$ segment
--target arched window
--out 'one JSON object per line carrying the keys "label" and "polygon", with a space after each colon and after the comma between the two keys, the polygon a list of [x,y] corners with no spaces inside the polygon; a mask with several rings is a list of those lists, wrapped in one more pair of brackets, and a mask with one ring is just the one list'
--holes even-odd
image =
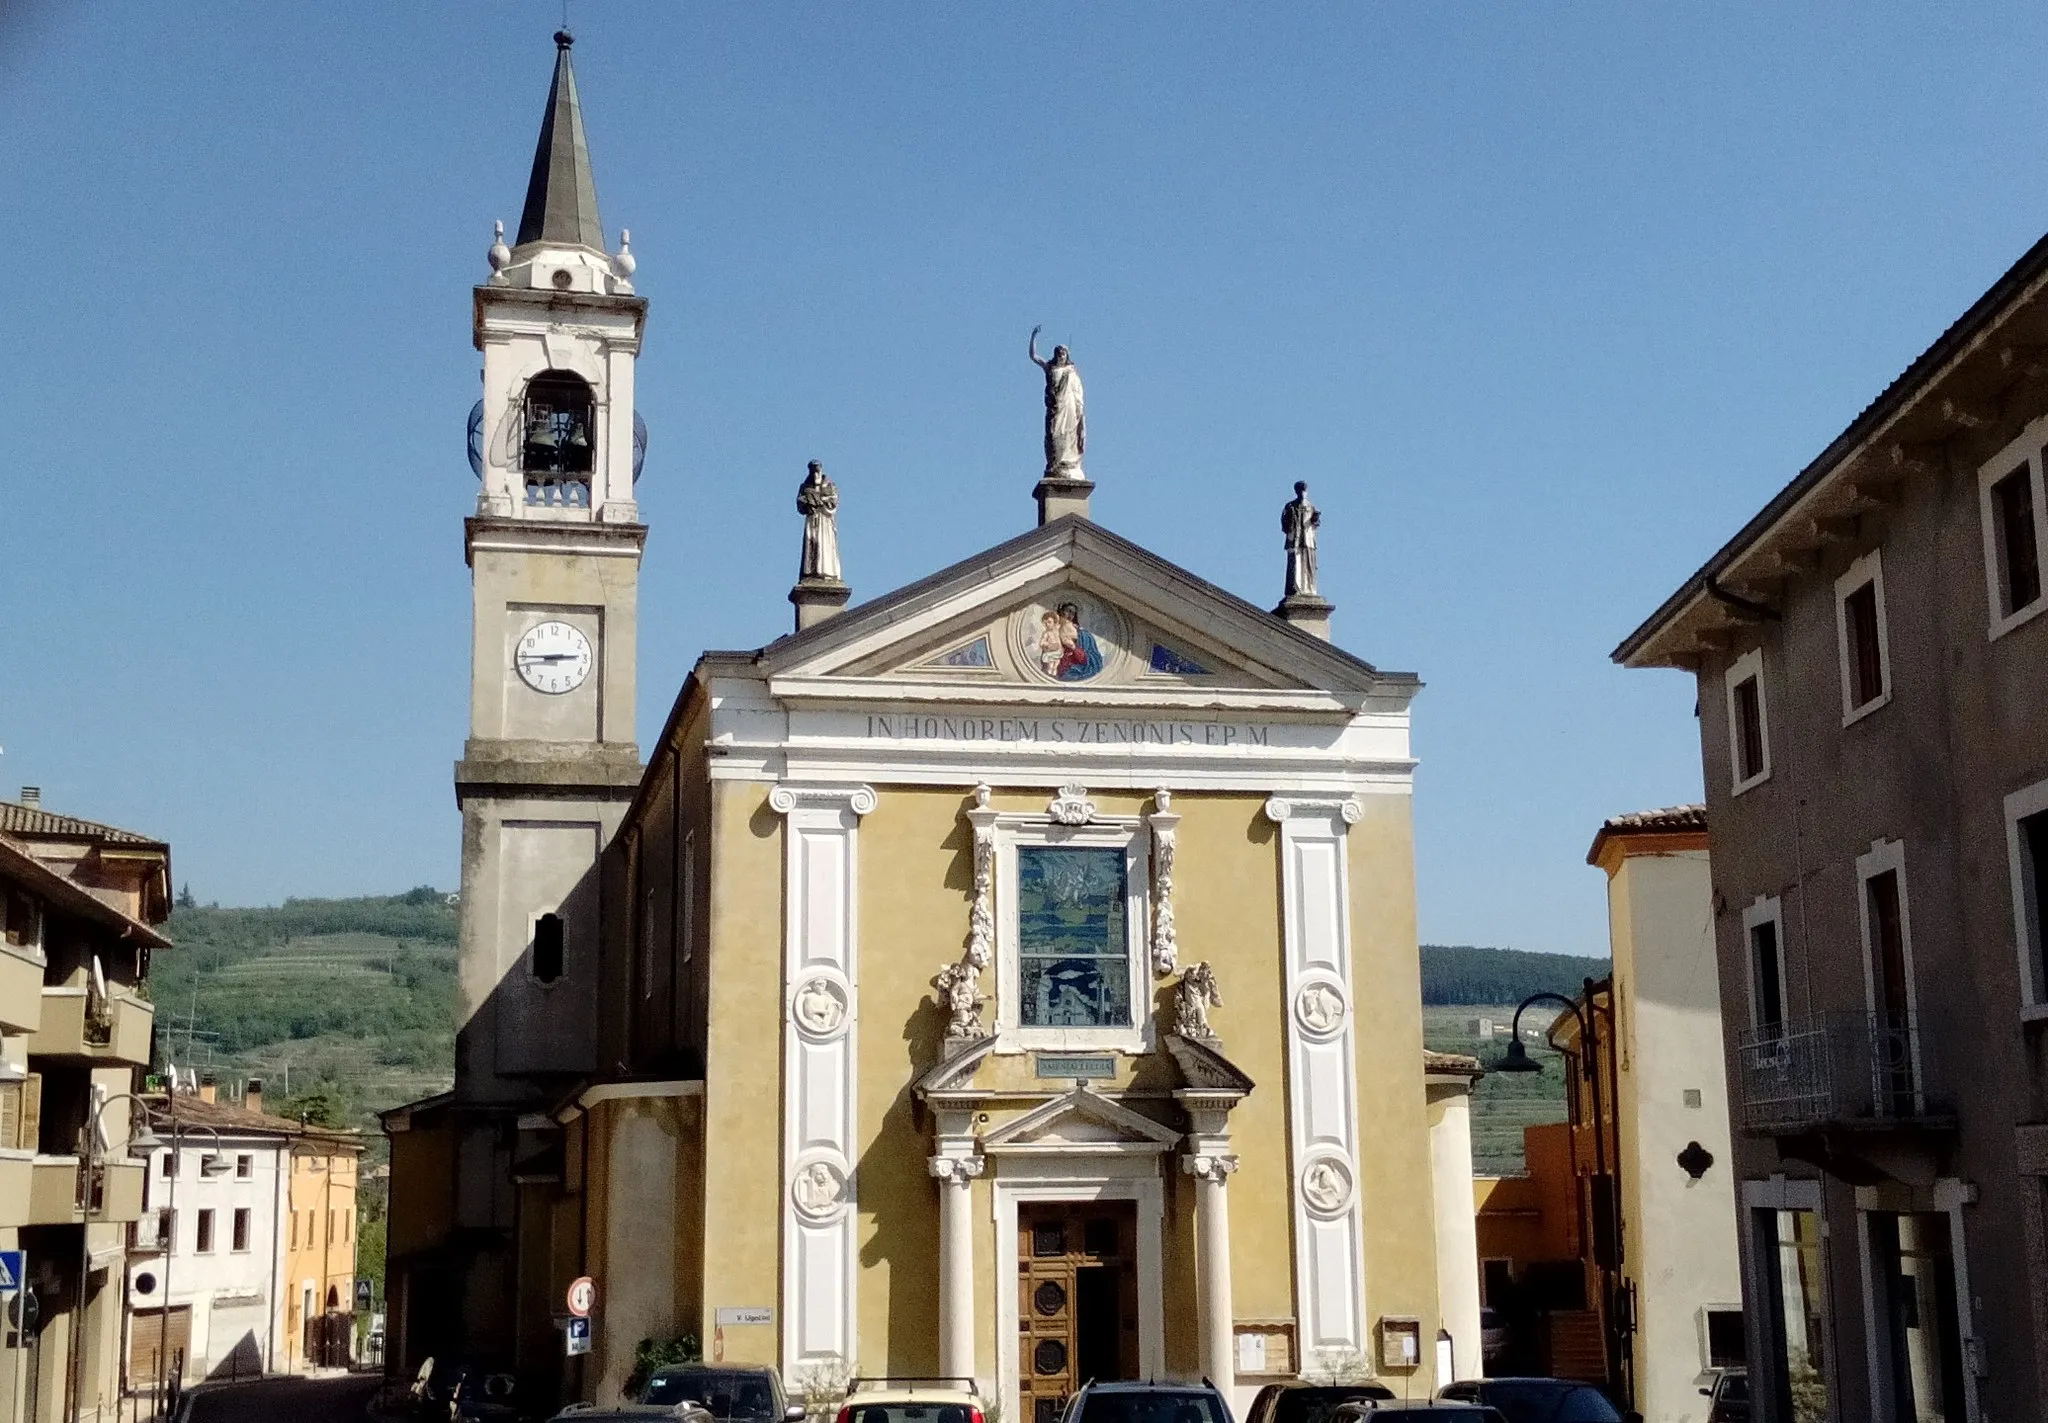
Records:
{"label": "arched window", "polygon": [[582,378],[570,372],[549,369],[534,377],[528,385],[524,403],[521,442],[521,466],[525,475],[528,503],[587,505],[589,501],[589,476],[593,468],[595,404],[591,388]]}
{"label": "arched window", "polygon": [[532,976],[541,983],[553,983],[561,977],[564,971],[564,926],[561,917],[554,913],[546,913],[537,918],[534,930],[531,965]]}

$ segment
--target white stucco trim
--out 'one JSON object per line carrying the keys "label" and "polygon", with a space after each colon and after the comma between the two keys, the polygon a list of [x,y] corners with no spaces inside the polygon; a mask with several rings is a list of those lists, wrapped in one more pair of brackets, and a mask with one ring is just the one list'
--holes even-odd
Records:
{"label": "white stucco trim", "polygon": [[878,802],[873,788],[860,784],[780,785],[769,794],[770,808],[785,818],[785,961],[782,981],[783,1027],[782,1297],[781,1358],[785,1378],[810,1365],[857,1364],[858,1187],[853,1164],[857,1155],[858,825]]}
{"label": "white stucco trim", "polygon": [[[587,1109],[606,1101],[637,1100],[703,1096],[704,1084],[700,1079],[635,1082],[609,1082],[594,1084],[576,1098],[576,1106]],[[569,1114],[565,1111],[556,1119],[566,1122]]]}
{"label": "white stucco trim", "polygon": [[[1264,813],[1280,827],[1288,1058],[1287,1081],[1295,1288],[1300,1359],[1313,1360],[1318,1350],[1368,1350],[1361,1191],[1358,1167],[1358,1116],[1347,832],[1362,816],[1352,799],[1276,794],[1267,801]],[[1342,1010],[1327,1027],[1311,1027],[1333,993]]]}
{"label": "white stucco trim", "polygon": [[997,1355],[995,1380],[979,1380],[985,1397],[993,1390],[1001,1403],[1003,1419],[1021,1419],[1018,1344],[1018,1205],[1025,1201],[1134,1201],[1136,1205],[1136,1275],[1139,1323],[1139,1375],[1145,1378],[1164,1378],[1163,1226],[1164,1194],[1158,1154],[1140,1156],[1008,1156],[996,1164],[991,1196],[994,1240]]}
{"label": "white stucco trim", "polygon": [[2048,982],[2044,982],[2043,950],[2048,950],[2048,924],[2036,922],[2034,877],[2020,832],[2020,821],[2048,810],[2048,779],[2008,794],[2002,802],[2009,864],[2009,887],[2013,906],[2015,945],[2025,1008],[2048,1009]]}
{"label": "white stucco trim", "polygon": [[1760,1028],[1760,980],[1753,936],[1755,928],[1767,923],[1773,926],[1777,948],[1777,983],[1781,1016],[1792,1018],[1787,971],[1787,959],[1781,901],[1778,896],[1760,896],[1743,910],[1742,921],[1746,985],[1749,1003],[1749,1020],[1752,1028]]}
{"label": "white stucco trim", "polygon": [[1867,1011],[1875,1018],[1883,1011],[1877,995],[1876,945],[1873,941],[1868,881],[1888,871],[1896,873],[1907,1008],[1907,1039],[1914,1086],[1914,1105],[1916,1113],[1924,1110],[1924,1083],[1920,1037],[1921,1016],[1919,1012],[1908,877],[1906,871],[1904,843],[1898,839],[1873,841],[1870,850],[1856,859],[1857,896],[1862,938]]}
{"label": "white stucco trim", "polygon": [[2031,486],[2037,565],[2048,556],[2048,496],[2048,487],[2044,487],[2042,444],[2048,437],[2048,416],[2033,420],[2015,440],[1979,467],[1978,484],[1983,563],[1987,595],[1988,638],[1994,641],[2048,610],[2048,566],[2042,566],[2042,592],[2034,600],[2007,613],[2002,611],[2001,556],[1997,517],[1990,490],[2008,475],[2024,471]]}
{"label": "white stucco trim", "polygon": [[[1764,682],[1762,647],[1757,647],[1737,658],[1723,676],[1729,736],[1731,795],[1739,795],[1769,780],[1772,771],[1769,705]],[[1757,696],[1760,750],[1760,765],[1756,773],[1746,778],[1742,776],[1742,742],[1740,718],[1736,693],[1741,684],[1754,681]]]}
{"label": "white stucco trim", "polygon": [[1949,1217],[1951,1258],[1958,1313],[1957,1325],[1963,1353],[1963,1380],[1966,1423],[1979,1423],[1981,1416],[1978,1380],[1984,1356],[1984,1344],[1975,1327],[1975,1307],[1971,1291],[1964,1207],[1976,1204],[1977,1187],[1959,1179],[1939,1178],[1933,1185],[1933,1202],[1936,1209]]}
{"label": "white stucco trim", "polygon": [[[1888,618],[1880,549],[1873,549],[1854,561],[1835,581],[1835,605],[1839,666],[1843,713],[1842,724],[1846,727],[1888,704],[1892,696],[1892,677],[1888,635]],[[1868,582],[1873,586],[1879,651],[1880,694],[1860,706],[1853,704],[1854,684],[1845,599]]]}

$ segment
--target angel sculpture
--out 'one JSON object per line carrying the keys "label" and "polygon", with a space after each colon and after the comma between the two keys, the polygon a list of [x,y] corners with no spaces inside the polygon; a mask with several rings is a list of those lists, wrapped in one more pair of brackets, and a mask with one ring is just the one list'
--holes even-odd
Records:
{"label": "angel sculpture", "polygon": [[932,980],[940,1005],[949,1017],[946,1033],[948,1039],[976,1038],[984,1035],[980,1017],[986,997],[978,993],[978,970],[969,962],[964,960],[946,965]]}
{"label": "angel sculpture", "polygon": [[1217,1041],[1217,1035],[1209,1022],[1208,1011],[1211,1006],[1220,1006],[1222,1001],[1214,972],[1206,960],[1189,965],[1175,985],[1176,1030],[1181,1036],[1211,1042]]}

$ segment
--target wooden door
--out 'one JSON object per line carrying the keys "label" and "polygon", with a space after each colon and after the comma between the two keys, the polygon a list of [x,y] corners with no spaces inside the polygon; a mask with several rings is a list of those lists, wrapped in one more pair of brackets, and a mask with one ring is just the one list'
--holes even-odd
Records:
{"label": "wooden door", "polygon": [[136,1309],[131,1313],[129,1371],[130,1387],[134,1389],[154,1389],[161,1359],[166,1382],[176,1379],[188,1360],[191,1329],[190,1306],[177,1306],[169,1311],[168,1331],[164,1309]]}
{"label": "wooden door", "polygon": [[1055,1423],[1067,1398],[1085,1382],[1136,1377],[1138,1349],[1135,1255],[1135,1206],[1128,1202],[1086,1203],[1030,1203],[1020,1206],[1018,1241],[1018,1354],[1023,1423]]}

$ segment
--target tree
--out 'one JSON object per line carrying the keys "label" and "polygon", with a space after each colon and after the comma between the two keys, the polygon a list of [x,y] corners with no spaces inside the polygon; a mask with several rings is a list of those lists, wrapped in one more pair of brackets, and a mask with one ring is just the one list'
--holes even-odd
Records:
{"label": "tree", "polygon": [[189,881],[179,891],[175,900],[174,907],[180,909],[195,909],[199,906],[190,888]]}
{"label": "tree", "polygon": [[323,1083],[285,1100],[279,1107],[280,1115],[301,1120],[310,1125],[331,1128],[343,1128],[349,1125],[351,1113],[348,1105],[334,1087]]}

